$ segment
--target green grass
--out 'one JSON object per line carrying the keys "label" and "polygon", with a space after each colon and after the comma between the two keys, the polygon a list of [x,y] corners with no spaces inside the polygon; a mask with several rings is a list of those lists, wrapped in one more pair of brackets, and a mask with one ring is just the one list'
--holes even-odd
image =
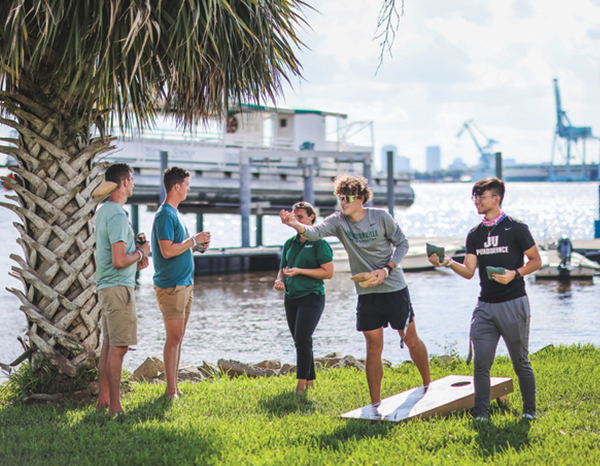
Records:
{"label": "green grass", "polygon": [[[7,393],[0,395],[0,464],[15,465],[128,465],[241,464],[309,465],[488,464],[511,465],[600,465],[600,422],[598,414],[600,402],[600,348],[588,345],[546,349],[531,357],[538,383],[538,419],[531,423],[520,421],[521,399],[517,382],[508,357],[497,357],[491,375],[514,377],[515,390],[506,409],[492,403],[490,423],[476,424],[467,413],[456,413],[445,419],[417,420],[399,424],[341,420],[338,415],[369,403],[365,374],[349,368],[318,372],[317,388],[304,397],[291,393],[296,384],[293,376],[266,379],[218,378],[197,384],[183,384],[185,397],[171,404],[163,395],[164,387],[147,384],[133,384],[132,391],[124,397],[125,416],[114,418],[95,413],[95,404],[29,405],[7,403]],[[415,366],[407,364],[385,370],[382,393],[386,397],[421,384]],[[459,359],[446,366],[433,358],[432,375],[435,380],[450,374],[472,374],[472,368]]]}

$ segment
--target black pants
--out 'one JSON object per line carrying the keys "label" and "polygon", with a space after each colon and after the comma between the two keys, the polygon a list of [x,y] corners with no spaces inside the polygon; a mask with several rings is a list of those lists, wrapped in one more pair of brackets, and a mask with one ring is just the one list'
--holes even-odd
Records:
{"label": "black pants", "polygon": [[321,317],[325,303],[325,295],[309,294],[310,295],[295,299],[285,296],[284,303],[288,325],[291,333],[294,340],[297,354],[297,379],[315,380],[314,357],[312,347],[312,336]]}

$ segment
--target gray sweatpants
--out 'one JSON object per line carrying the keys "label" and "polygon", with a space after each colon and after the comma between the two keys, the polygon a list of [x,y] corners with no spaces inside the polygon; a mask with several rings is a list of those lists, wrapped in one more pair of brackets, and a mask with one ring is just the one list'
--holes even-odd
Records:
{"label": "gray sweatpants", "polygon": [[474,376],[475,398],[473,414],[477,416],[488,413],[490,401],[490,370],[494,360],[497,346],[500,336],[504,339],[516,374],[518,378],[523,400],[523,413],[535,413],[536,406],[535,393],[535,376],[528,357],[528,345],[530,325],[530,308],[527,296],[501,303],[487,303],[479,301],[474,311],[471,323],[470,337],[473,343],[474,355]]}

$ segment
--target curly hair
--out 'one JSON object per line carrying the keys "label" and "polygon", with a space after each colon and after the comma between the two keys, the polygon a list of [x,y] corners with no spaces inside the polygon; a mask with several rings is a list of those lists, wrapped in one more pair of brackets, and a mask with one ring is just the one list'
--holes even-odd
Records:
{"label": "curly hair", "polygon": [[343,195],[362,196],[363,200],[363,205],[371,200],[373,196],[371,189],[368,184],[368,180],[364,177],[345,174],[335,178],[334,183],[334,195]]}

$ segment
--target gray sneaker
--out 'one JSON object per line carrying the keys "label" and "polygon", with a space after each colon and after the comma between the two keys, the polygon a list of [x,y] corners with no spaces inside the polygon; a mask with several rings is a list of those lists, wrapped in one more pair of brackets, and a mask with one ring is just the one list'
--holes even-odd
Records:
{"label": "gray sneaker", "polygon": [[524,413],[522,416],[522,420],[527,421],[532,421],[536,419],[535,414],[529,413]]}

